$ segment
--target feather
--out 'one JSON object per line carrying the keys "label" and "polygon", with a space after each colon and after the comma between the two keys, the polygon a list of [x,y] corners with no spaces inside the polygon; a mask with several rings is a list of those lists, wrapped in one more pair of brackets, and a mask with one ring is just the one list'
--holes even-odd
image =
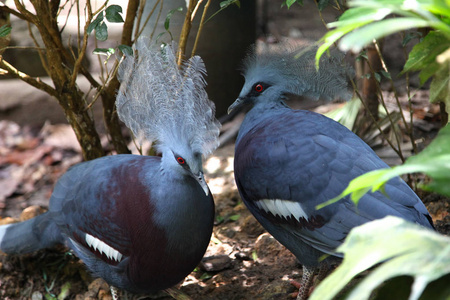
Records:
{"label": "feather", "polygon": [[255,48],[251,50],[243,63],[243,69],[246,80],[252,82],[251,78],[260,76],[264,74],[265,79],[273,79],[278,85],[282,84],[286,92],[298,95],[306,96],[315,99],[324,99],[328,100],[339,99],[349,99],[351,95],[346,78],[353,76],[353,70],[342,62],[343,55],[336,51],[332,51],[331,55],[324,54],[321,58],[318,71],[315,66],[315,56],[317,49],[316,47],[296,47],[283,43],[278,45],[265,48],[258,53]]}
{"label": "feather", "polygon": [[175,53],[176,45],[167,45],[160,48],[147,46],[144,38],[140,38],[134,46],[135,57],[127,56],[119,67],[119,78],[121,85],[116,102],[119,117],[133,133],[140,143],[144,138],[155,143],[158,151],[163,152],[163,148],[183,143],[194,151],[207,155],[217,148],[220,125],[215,116],[215,104],[209,100],[205,90],[206,82],[204,78],[206,71],[204,63],[200,57],[196,56],[184,62],[181,68],[178,67]]}

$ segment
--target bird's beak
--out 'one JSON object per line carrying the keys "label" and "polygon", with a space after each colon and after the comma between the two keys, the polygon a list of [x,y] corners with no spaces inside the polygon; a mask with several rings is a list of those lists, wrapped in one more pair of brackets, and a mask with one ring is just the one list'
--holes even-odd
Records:
{"label": "bird's beak", "polygon": [[232,105],[230,105],[227,111],[228,115],[229,114],[235,109],[238,107],[242,106],[244,103],[244,98],[240,97],[238,97]]}
{"label": "bird's beak", "polygon": [[209,188],[204,178],[204,176],[203,172],[199,172],[199,173],[194,175],[195,178],[200,185],[204,191],[207,197],[209,194]]}

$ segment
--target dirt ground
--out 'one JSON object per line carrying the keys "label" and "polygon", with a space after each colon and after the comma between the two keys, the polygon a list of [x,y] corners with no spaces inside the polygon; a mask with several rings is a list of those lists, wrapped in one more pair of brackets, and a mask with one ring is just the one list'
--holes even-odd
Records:
{"label": "dirt ground", "polygon": [[[297,290],[288,282],[301,279],[301,266],[292,254],[270,236],[251,215],[240,200],[233,178],[233,166],[234,144],[231,142],[220,147],[205,163],[205,173],[216,204],[216,223],[211,241],[202,264],[177,287],[181,292],[197,300],[216,299],[289,299],[289,294]],[[74,136],[68,125],[46,125],[40,128],[20,127],[10,121],[0,121],[0,224],[18,220],[23,220],[43,212],[47,208],[52,189],[57,179],[72,165],[82,160]],[[92,278],[82,263],[66,248],[62,246],[19,257],[0,255],[0,299],[111,299],[108,286],[103,280]],[[318,38],[325,31],[314,7],[303,10],[296,6],[290,11],[279,9],[278,3],[259,30],[269,32],[269,40],[276,40],[282,37],[301,38]],[[421,113],[415,127],[418,136],[428,143],[435,135],[439,127],[438,112],[435,106],[423,101],[416,106],[416,112]],[[432,215],[439,232],[449,235],[450,231],[449,199],[419,192]],[[172,299],[165,293],[160,293],[147,299]],[[329,22],[334,18],[332,12],[326,12],[325,17]],[[316,16],[309,22],[303,22],[312,14]],[[427,97],[426,91],[417,95]],[[128,294],[128,299],[137,298]]]}

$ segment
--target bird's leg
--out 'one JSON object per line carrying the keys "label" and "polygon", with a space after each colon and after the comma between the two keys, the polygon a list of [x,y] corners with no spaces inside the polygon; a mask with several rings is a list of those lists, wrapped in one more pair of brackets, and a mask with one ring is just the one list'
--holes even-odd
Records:
{"label": "bird's leg", "polygon": [[329,273],[330,272],[330,268],[331,266],[327,263],[324,263],[320,264],[318,273],[316,281],[317,281],[317,283],[321,282]]}
{"label": "bird's leg", "polygon": [[299,289],[296,300],[303,300],[307,299],[310,293],[310,289],[312,285],[316,268],[312,267],[307,267],[303,265],[303,273],[302,278],[300,283],[293,281],[290,282]]}
{"label": "bird's leg", "polygon": [[119,300],[118,293],[118,291],[116,287],[112,286],[110,286],[111,295],[113,300]]}

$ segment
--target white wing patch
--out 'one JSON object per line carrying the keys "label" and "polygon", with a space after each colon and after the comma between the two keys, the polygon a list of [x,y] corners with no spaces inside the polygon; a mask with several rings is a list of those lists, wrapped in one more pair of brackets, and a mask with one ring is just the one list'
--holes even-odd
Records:
{"label": "white wing patch", "polygon": [[97,238],[91,235],[86,233],[86,237],[85,238],[86,242],[89,246],[95,250],[99,251],[100,253],[104,253],[109,259],[114,260],[118,262],[120,262],[123,256],[121,253],[105,243]]}
{"label": "white wing patch", "polygon": [[300,203],[292,201],[287,200],[275,199],[263,199],[261,200],[255,201],[255,204],[261,209],[276,216],[285,217],[283,218],[293,217],[298,221],[302,218],[308,220],[308,216],[300,204]]}

